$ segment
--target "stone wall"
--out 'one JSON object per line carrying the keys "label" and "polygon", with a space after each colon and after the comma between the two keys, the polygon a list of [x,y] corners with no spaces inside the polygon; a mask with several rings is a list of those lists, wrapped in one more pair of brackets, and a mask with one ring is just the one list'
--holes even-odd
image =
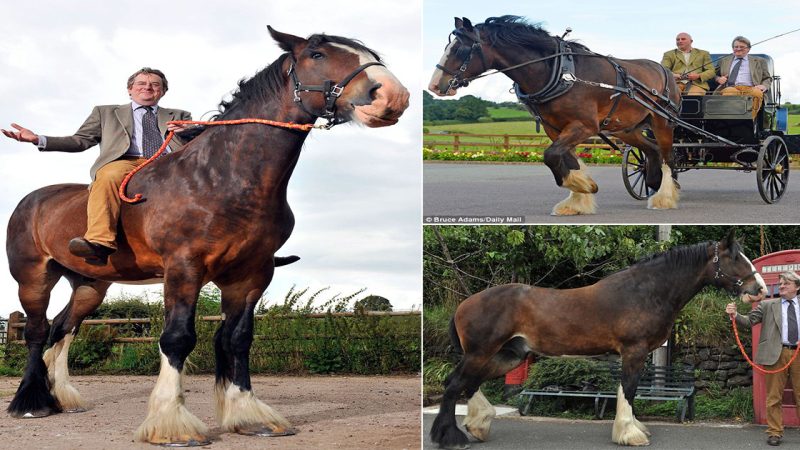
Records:
{"label": "stone wall", "polygon": [[[745,359],[736,345],[727,345],[723,347],[699,346],[678,349],[675,362],[694,366],[697,379],[695,385],[698,390],[703,390],[714,384],[723,389],[727,389],[752,385],[752,378],[753,370]],[[748,356],[752,354],[749,343],[744,343]]]}

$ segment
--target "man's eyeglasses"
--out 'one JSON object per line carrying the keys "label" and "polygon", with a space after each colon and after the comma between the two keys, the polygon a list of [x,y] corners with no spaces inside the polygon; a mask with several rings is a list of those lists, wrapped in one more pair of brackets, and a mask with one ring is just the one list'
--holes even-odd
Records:
{"label": "man's eyeglasses", "polygon": [[733,46],[732,48],[735,50],[746,49],[750,47],[745,46]]}

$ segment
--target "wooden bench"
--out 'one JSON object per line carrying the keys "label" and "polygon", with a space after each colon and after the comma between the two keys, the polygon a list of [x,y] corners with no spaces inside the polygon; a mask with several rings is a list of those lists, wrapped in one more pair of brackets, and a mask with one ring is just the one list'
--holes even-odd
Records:
{"label": "wooden bench", "polygon": [[[695,411],[694,400],[696,391],[694,386],[695,378],[692,368],[656,366],[647,366],[641,376],[635,398],[645,400],[677,401],[676,414],[676,419],[683,423],[686,419],[693,420]],[[595,415],[597,419],[602,419],[609,399],[616,398],[617,391],[589,390],[572,390],[557,388],[558,389],[524,390],[518,394],[526,404],[520,410],[521,415],[528,415],[535,397],[570,397],[594,399]],[[619,363],[611,363],[607,368],[616,385],[621,381],[621,368]]]}

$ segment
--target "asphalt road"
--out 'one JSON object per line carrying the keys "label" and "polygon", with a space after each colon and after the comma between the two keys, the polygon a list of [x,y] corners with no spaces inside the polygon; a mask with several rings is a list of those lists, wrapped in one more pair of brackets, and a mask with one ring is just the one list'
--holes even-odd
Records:
{"label": "asphalt road", "polygon": [[721,170],[694,170],[680,174],[681,198],[678,210],[646,210],[646,202],[633,199],[624,188],[620,166],[591,166],[588,170],[599,186],[597,197],[598,214],[582,216],[550,216],[552,207],[567,196],[568,191],[557,186],[548,168],[544,165],[496,164],[466,164],[425,162],[423,174],[423,224],[444,223],[442,217],[465,216],[487,218],[515,216],[523,218],[523,223],[656,224],[660,223],[679,224],[699,223],[708,224],[775,224],[800,222],[800,180],[789,179],[787,190],[780,202],[772,205],[764,203],[758,192],[755,173]]}
{"label": "asphalt road", "polygon": [[[532,417],[509,417],[503,416],[495,419],[492,423],[490,439],[486,442],[471,441],[471,450],[563,449],[577,450],[618,449],[623,448],[611,441],[612,420],[579,421]],[[649,449],[696,449],[709,450],[722,449],[727,450],[757,448],[769,448],[766,443],[765,426],[700,423],[686,424],[655,422],[643,422],[651,432]],[[786,428],[781,448],[794,449],[800,448],[800,428]],[[434,449],[439,448],[430,441],[429,433],[435,415],[423,414],[423,449]],[[458,417],[459,423],[464,418]]]}

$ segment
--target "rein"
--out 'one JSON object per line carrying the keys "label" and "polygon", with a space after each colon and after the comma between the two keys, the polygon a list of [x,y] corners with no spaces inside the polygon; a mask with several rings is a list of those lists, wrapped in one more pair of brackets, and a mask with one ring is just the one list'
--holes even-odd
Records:
{"label": "rein", "polygon": [[[264,119],[259,119],[251,118],[249,119],[228,120],[216,121],[195,121],[183,120],[166,122],[169,124],[190,125],[205,125],[209,126],[226,125],[233,125],[253,123],[303,131],[309,131],[314,128],[323,129],[330,129],[329,124],[324,125],[304,124],[300,124],[281,122]],[[137,193],[132,198],[127,196],[125,192],[127,185],[132,178],[134,174],[159,157],[165,150],[174,135],[174,131],[170,131],[158,151],[146,161],[129,172],[123,180],[119,188],[118,194],[122,200],[128,203],[136,203],[144,199],[142,195]]]}
{"label": "rein", "polygon": [[765,374],[773,374],[782,372],[791,366],[800,353],[800,345],[797,346],[792,357],[785,366],[779,369],[771,370],[765,369],[752,361],[749,357],[739,337],[737,325],[735,320],[735,316],[731,316],[731,320],[733,329],[735,335],[736,341],[741,353],[752,367],[758,371]]}

